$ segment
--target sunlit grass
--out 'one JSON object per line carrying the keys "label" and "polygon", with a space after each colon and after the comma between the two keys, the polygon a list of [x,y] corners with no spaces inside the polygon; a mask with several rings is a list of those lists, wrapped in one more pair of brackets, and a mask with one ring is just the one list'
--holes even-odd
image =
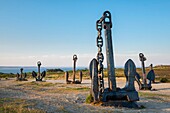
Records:
{"label": "sunlit grass", "polygon": [[27,82],[23,83],[22,81],[22,83],[20,82],[14,86],[17,87],[24,87],[24,89],[30,90],[41,91],[41,92],[46,90],[46,88],[48,88],[56,85],[56,84],[48,82],[43,82],[37,81],[39,82],[33,81],[31,82]]}
{"label": "sunlit grass", "polygon": [[147,92],[138,92],[140,97],[144,97],[149,99],[153,99],[165,102],[170,101],[169,98],[170,100],[170,96],[168,95],[155,93]]}
{"label": "sunlit grass", "polygon": [[0,113],[45,113],[45,111],[33,108],[31,107],[35,106],[35,103],[31,102],[29,102],[23,99],[11,98],[0,98]]}
{"label": "sunlit grass", "polygon": [[[157,66],[153,68],[155,69],[154,70],[156,75],[156,81],[160,82],[162,78],[166,78],[167,79],[166,82],[170,82],[170,66]],[[47,72],[46,77],[43,79],[47,80],[50,80],[65,79],[65,72]],[[83,77],[83,79],[90,79],[89,70],[87,69],[83,69],[85,70],[77,70],[76,73],[76,79],[79,79],[79,72],[82,71]],[[116,77],[125,77],[124,73],[124,69],[122,68],[116,68],[115,71]],[[16,75],[14,74],[4,74],[0,73],[0,78],[5,78],[16,77]],[[68,70],[69,75],[69,79],[72,80],[73,73],[71,69],[69,72]],[[27,74],[27,78],[30,79],[35,79],[32,76],[31,72],[30,72],[28,73]],[[141,68],[137,68],[137,72],[142,76],[142,70]],[[104,76],[106,79],[107,75],[107,71],[108,70],[104,69]],[[147,67],[146,69],[146,73],[148,73],[150,70],[151,69]]]}

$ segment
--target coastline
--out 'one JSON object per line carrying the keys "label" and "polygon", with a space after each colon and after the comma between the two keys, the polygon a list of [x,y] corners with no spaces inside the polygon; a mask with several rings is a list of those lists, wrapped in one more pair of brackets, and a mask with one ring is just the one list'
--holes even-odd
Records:
{"label": "coastline", "polygon": [[[24,72],[28,72],[37,71],[37,66],[0,66],[0,73],[14,73],[12,74],[20,73],[20,68],[23,68],[24,70]],[[42,71],[46,71],[48,69],[62,69],[64,71],[68,71],[72,70],[72,67],[43,67],[42,65],[41,70]],[[77,67],[76,70],[83,69],[89,69],[86,67]]]}

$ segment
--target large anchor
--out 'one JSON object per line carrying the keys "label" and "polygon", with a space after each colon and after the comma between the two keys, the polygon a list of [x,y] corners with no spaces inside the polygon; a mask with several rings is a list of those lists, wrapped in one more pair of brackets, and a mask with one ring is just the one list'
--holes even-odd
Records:
{"label": "large anchor", "polygon": [[[138,92],[135,90],[134,83],[136,71],[136,67],[133,61],[130,58],[125,64],[125,69],[124,71],[126,79],[126,85],[123,89],[116,87],[116,80],[114,62],[113,51],[112,42],[111,27],[112,29],[111,14],[109,11],[105,11],[103,14],[103,15],[96,23],[96,28],[98,32],[97,40],[97,44],[98,50],[97,59],[94,58],[90,63],[89,67],[91,80],[91,90],[90,92],[94,100],[94,102],[103,101],[101,102],[106,102],[112,100],[115,104],[119,100],[123,101],[128,102],[127,106],[128,104],[134,102],[133,107],[137,107],[137,104],[135,104],[135,101],[139,101]],[[104,78],[103,68],[103,64],[102,64],[104,59],[103,52],[102,54],[103,38],[101,37],[101,33],[103,27],[105,30],[105,38],[106,52],[107,66],[108,84],[108,88],[104,88],[104,82],[103,78]],[[122,105],[123,106],[121,102],[120,105]]]}
{"label": "large anchor", "polygon": [[17,73],[17,81],[27,81],[27,78],[26,80],[27,74],[25,73],[23,73],[23,68],[20,69],[20,73],[21,74]]}
{"label": "large anchor", "polygon": [[42,81],[42,80],[46,75],[46,71],[43,71],[41,74],[40,70],[41,62],[39,61],[37,62],[38,68],[38,76],[37,74],[34,70],[32,73],[32,75],[36,80],[37,81]]}
{"label": "large anchor", "polygon": [[[146,76],[145,65],[144,61],[146,61],[146,58],[143,53],[140,53],[139,56],[140,62],[141,60],[142,69],[143,81],[142,82],[144,83],[141,83],[140,78],[141,78],[139,74],[137,72],[135,78],[139,86],[139,89],[142,90],[151,90],[152,86],[151,85],[152,81],[154,81],[155,77],[155,75],[152,70],[152,64],[151,66],[151,70]],[[148,84],[147,82],[148,79]]]}
{"label": "large anchor", "polygon": [[73,55],[73,81],[69,80],[68,81],[69,75],[68,71],[65,72],[65,77],[67,85],[68,84],[72,83],[73,84],[81,84],[82,80],[82,71],[80,71],[79,75],[79,77],[80,75],[79,80],[75,80],[76,72],[76,62],[78,58],[77,59],[77,55]]}

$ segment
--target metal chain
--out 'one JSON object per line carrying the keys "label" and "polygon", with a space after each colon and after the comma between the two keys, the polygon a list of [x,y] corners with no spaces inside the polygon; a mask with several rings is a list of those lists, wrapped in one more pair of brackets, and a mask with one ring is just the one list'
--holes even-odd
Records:
{"label": "metal chain", "polygon": [[101,35],[102,25],[102,23],[99,23],[99,19],[96,24],[96,28],[98,32],[97,41],[97,45],[98,49],[97,58],[98,64],[99,62],[98,69],[100,71],[98,71],[100,75],[103,70],[103,63],[102,65],[104,58],[102,51],[103,43],[103,39]]}
{"label": "metal chain", "polygon": [[103,63],[104,57],[102,51],[103,43],[103,39],[101,35],[102,27],[102,21],[98,20],[96,23],[96,28],[98,32],[97,41],[98,53],[97,54],[98,68],[99,82],[99,89],[100,95],[99,93],[100,97],[104,89],[104,85],[103,76],[104,78],[103,71]]}
{"label": "metal chain", "polygon": [[107,29],[105,28],[109,26],[104,25],[107,23],[107,24],[109,23],[110,24],[110,28],[112,27],[111,20],[111,16],[110,12],[106,11],[102,14],[104,15],[96,22],[96,28],[98,32],[97,39],[97,43],[98,51],[97,55],[98,67],[98,76],[99,80],[98,78],[99,88],[99,97],[102,97],[102,94],[104,90],[104,75],[103,68],[104,68],[103,64],[104,56],[102,52],[103,43],[103,39],[101,35],[102,35],[102,28]]}

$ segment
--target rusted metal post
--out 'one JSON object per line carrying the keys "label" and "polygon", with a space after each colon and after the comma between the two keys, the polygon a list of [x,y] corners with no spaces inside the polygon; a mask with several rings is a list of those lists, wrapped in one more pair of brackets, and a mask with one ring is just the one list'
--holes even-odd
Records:
{"label": "rusted metal post", "polygon": [[146,74],[144,61],[146,61],[146,56],[145,58],[143,53],[140,53],[139,56],[141,62],[142,68],[143,77],[144,89],[147,87],[147,83]]}
{"label": "rusted metal post", "polygon": [[82,71],[80,71],[79,75],[80,77],[79,76],[79,81],[82,82]]}
{"label": "rusted metal post", "polygon": [[39,61],[37,62],[38,68],[38,80],[40,80],[40,74],[41,76],[40,70],[41,62]]}
{"label": "rusted metal post", "polygon": [[66,84],[68,81],[68,71],[66,71],[65,74]]}
{"label": "rusted metal post", "polygon": [[75,82],[75,78],[76,68],[76,62],[78,58],[77,59],[77,55],[73,55],[73,82]]}
{"label": "rusted metal post", "polygon": [[104,12],[103,16],[105,16],[104,22],[105,36],[106,53],[107,60],[107,64],[108,80],[108,85],[110,89],[110,90],[115,91],[116,91],[116,78],[115,74],[114,59],[113,52],[112,39],[111,30],[112,26],[111,17],[111,13],[107,11],[105,12]]}

